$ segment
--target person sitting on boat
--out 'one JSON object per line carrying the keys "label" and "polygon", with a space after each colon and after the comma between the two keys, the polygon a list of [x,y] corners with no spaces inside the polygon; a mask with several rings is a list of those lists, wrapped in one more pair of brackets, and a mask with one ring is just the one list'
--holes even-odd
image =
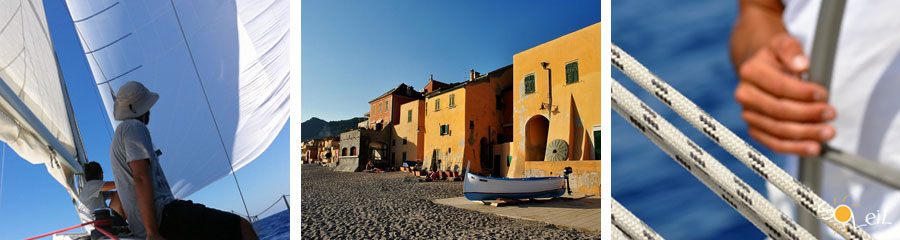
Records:
{"label": "person sitting on boat", "polygon": [[[731,58],[740,79],[733,97],[743,106],[742,116],[748,125],[750,136],[775,151],[805,156],[815,156],[822,153],[822,142],[846,152],[859,155],[887,166],[900,167],[900,122],[896,121],[900,115],[897,92],[900,87],[900,30],[900,21],[895,20],[895,11],[900,8],[900,1],[847,1],[843,13],[843,20],[832,69],[831,93],[824,87],[802,80],[801,76],[809,70],[811,61],[807,54],[812,47],[818,13],[822,1],[778,0],[742,0],[738,17],[731,38]],[[821,194],[824,199],[845,199],[847,205],[853,204],[855,223],[868,225],[863,228],[876,239],[900,237],[900,191],[874,181],[827,161],[823,161]],[[766,184],[772,202],[789,214],[796,205],[772,185]],[[798,166],[797,156],[793,156],[785,163],[784,170],[797,176]],[[838,237],[822,227],[821,237]],[[878,216],[878,222],[870,222],[869,214]]]}
{"label": "person sitting on boat", "polygon": [[112,168],[124,211],[127,215],[130,229],[136,237],[150,239],[259,239],[252,226],[247,220],[235,214],[211,208],[189,201],[175,199],[156,154],[147,125],[150,119],[150,109],[159,98],[158,94],[150,91],[140,83],[132,81],[121,86],[115,98],[113,116],[120,122],[115,131],[110,150],[110,157]]}
{"label": "person sitting on boat", "polygon": [[[84,165],[84,175],[86,182],[79,193],[79,198],[89,212],[101,208],[110,208],[114,211],[112,213],[114,218],[118,218],[124,221],[127,215],[125,213],[122,207],[120,200],[116,191],[110,191],[116,188],[114,182],[110,181],[103,181],[103,172],[100,164],[92,161]],[[110,200],[110,202],[107,206],[106,199]]]}

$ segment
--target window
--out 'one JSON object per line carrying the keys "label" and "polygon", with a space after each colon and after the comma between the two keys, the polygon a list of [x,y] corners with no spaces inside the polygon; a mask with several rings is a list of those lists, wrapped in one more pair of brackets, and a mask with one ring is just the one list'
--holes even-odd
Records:
{"label": "window", "polygon": [[455,106],[455,94],[450,94],[449,99],[449,104],[448,108],[454,108]]}
{"label": "window", "polygon": [[392,146],[396,146],[396,139],[392,139]]}
{"label": "window", "polygon": [[578,61],[574,61],[570,63],[567,63],[565,67],[566,73],[566,83],[569,84],[574,83],[579,81],[578,78]]}
{"label": "window", "polygon": [[350,156],[356,156],[357,154],[357,152],[356,147],[351,147],[350,150]]}
{"label": "window", "polygon": [[525,75],[524,82],[525,94],[535,93],[535,78],[534,74],[530,74],[526,76]]}
{"label": "window", "polygon": [[378,108],[375,110],[379,113],[381,113],[383,108],[383,104],[381,103],[379,103]]}
{"label": "window", "polygon": [[503,106],[503,101],[502,95],[496,95],[495,97],[495,101],[496,109],[498,110],[502,110]]}
{"label": "window", "polygon": [[409,110],[408,111],[408,122],[411,122],[412,120],[412,115],[413,113],[411,109]]}
{"label": "window", "polygon": [[406,152],[402,152],[402,161],[405,162],[407,161],[407,154]]}
{"label": "window", "polygon": [[343,148],[342,151],[341,156],[347,156],[347,148]]}
{"label": "window", "polygon": [[384,106],[384,111],[388,111],[390,103],[389,99],[388,102],[387,100]]}
{"label": "window", "polygon": [[435,111],[439,111],[440,109],[440,99],[435,99]]}
{"label": "window", "polygon": [[402,144],[405,145],[406,145],[408,141],[407,140],[405,137],[403,140],[402,138]]}
{"label": "window", "polygon": [[440,126],[440,135],[449,135],[449,124],[445,124]]}

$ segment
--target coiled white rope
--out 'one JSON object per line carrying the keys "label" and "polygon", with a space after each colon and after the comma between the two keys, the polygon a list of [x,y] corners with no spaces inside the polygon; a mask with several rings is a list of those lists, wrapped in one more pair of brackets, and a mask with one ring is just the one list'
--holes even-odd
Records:
{"label": "coiled white rope", "polygon": [[615,229],[622,233],[623,238],[613,238],[616,239],[633,239],[660,240],[665,239],[657,233],[618,202],[616,200],[611,198],[612,202],[611,220]]}
{"label": "coiled white rope", "polygon": [[799,182],[750,145],[709,115],[695,104],[665,82],[657,77],[641,64],[613,43],[611,49],[611,63],[631,79],[664,103],[699,130],[765,179],[774,185],[796,202],[804,209],[816,216],[830,228],[846,239],[856,240],[873,239],[869,234],[853,224],[842,223],[833,218],[834,207]]}
{"label": "coiled white rope", "polygon": [[[612,79],[611,84],[613,109],[643,133],[658,146],[720,197],[763,232],[773,239],[814,239],[816,238],[781,212],[763,196],[756,191],[704,150],[665,119],[660,116],[629,91],[619,84],[616,80]],[[628,229],[622,228],[628,234]]]}

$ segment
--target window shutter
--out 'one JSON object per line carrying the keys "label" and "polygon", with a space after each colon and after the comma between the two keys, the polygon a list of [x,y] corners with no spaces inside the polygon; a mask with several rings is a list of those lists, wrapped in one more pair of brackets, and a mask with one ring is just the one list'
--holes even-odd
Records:
{"label": "window shutter", "polygon": [[534,85],[535,78],[533,74],[525,77],[524,81],[525,89],[525,93],[527,94],[536,92],[535,91],[535,83]]}
{"label": "window shutter", "polygon": [[570,62],[572,63],[566,64],[566,84],[578,82],[578,63],[576,62]]}

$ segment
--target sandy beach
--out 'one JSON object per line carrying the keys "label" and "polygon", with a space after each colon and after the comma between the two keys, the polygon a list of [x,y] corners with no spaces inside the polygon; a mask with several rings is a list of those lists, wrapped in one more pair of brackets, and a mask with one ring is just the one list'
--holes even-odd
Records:
{"label": "sandy beach", "polygon": [[543,223],[509,218],[435,204],[429,200],[444,198],[462,196],[462,182],[417,182],[415,177],[408,173],[401,172],[379,173],[354,173],[334,172],[327,168],[306,163],[302,167],[301,226],[302,236],[306,238],[321,239],[413,239],[436,238],[465,239],[600,239],[600,234],[596,232],[584,232]]}

